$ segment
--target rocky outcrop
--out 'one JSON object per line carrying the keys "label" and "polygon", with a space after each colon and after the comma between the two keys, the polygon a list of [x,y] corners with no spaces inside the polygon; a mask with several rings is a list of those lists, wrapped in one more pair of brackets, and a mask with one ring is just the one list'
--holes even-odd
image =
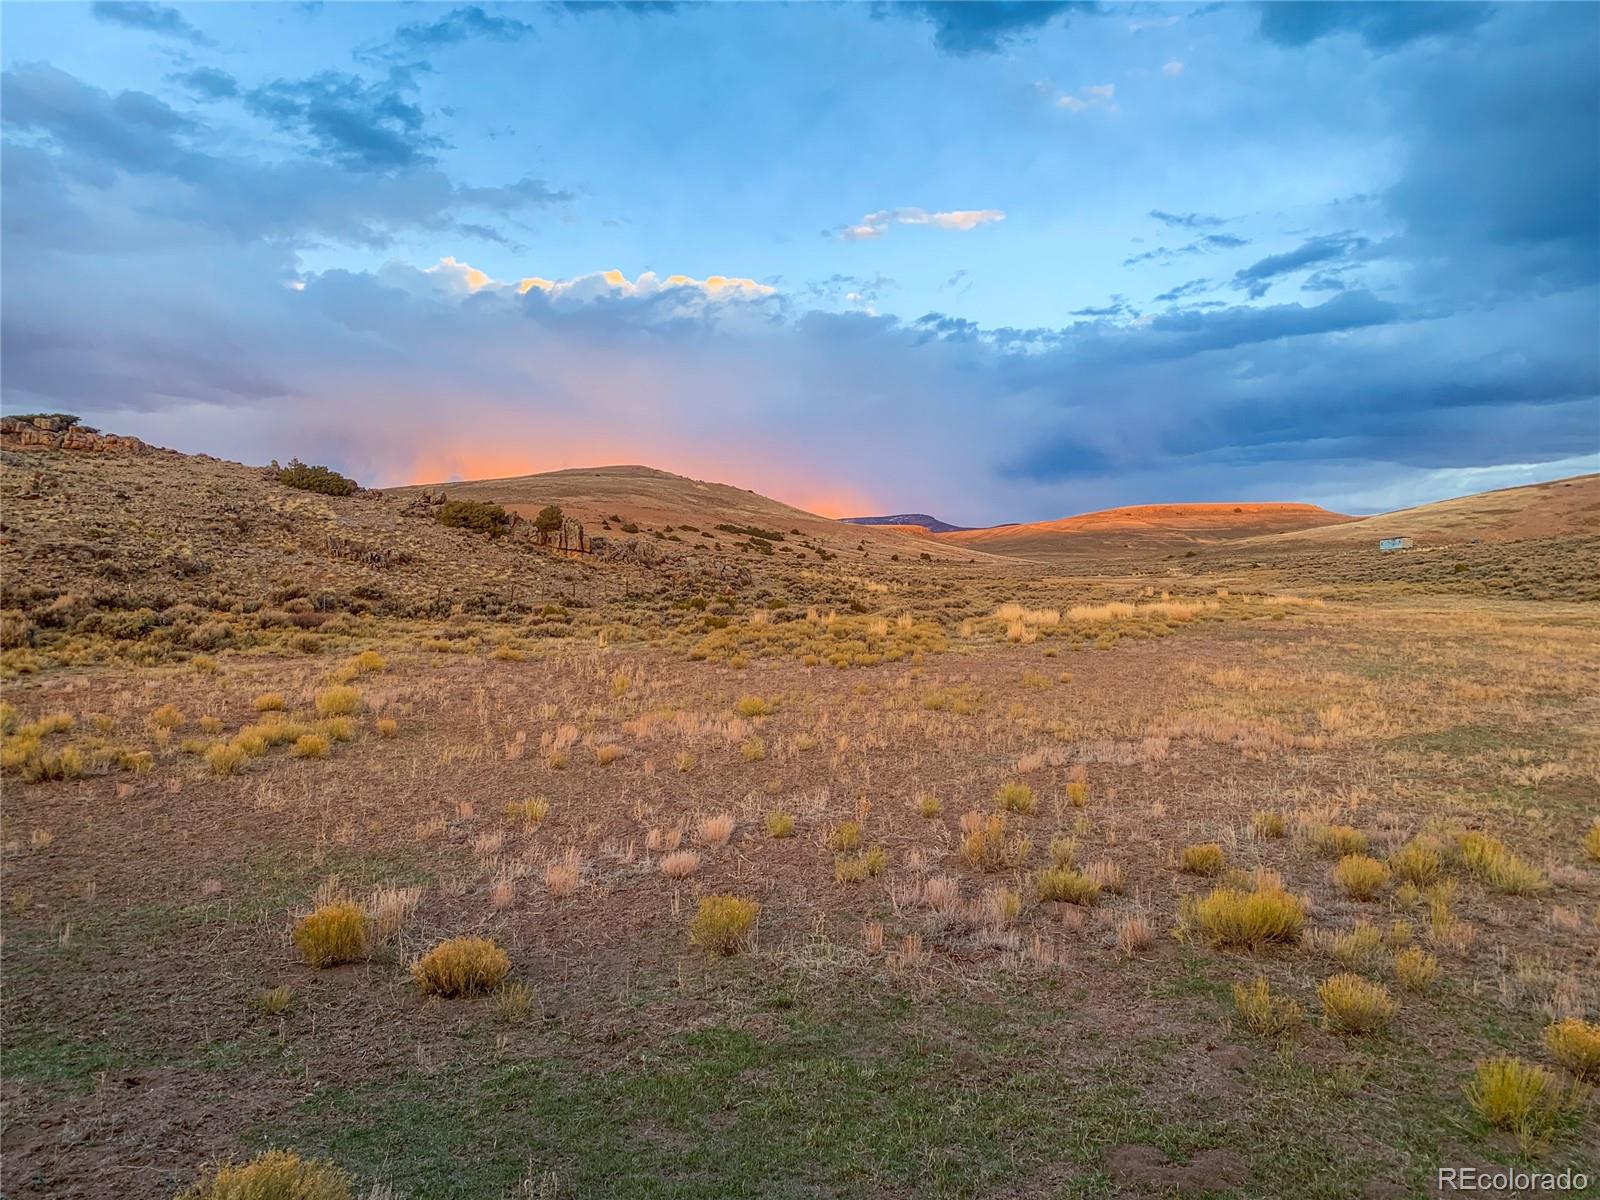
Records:
{"label": "rocky outcrop", "polygon": [[137,437],[101,433],[89,427],[80,425],[77,418],[66,415],[39,415],[28,417],[0,417],[0,446],[9,449],[37,448],[110,453],[143,454],[152,448]]}

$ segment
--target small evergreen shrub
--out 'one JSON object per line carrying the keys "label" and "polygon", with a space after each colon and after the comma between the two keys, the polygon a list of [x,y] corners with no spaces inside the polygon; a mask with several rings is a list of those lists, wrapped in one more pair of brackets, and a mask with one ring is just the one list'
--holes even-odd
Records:
{"label": "small evergreen shrub", "polygon": [[294,458],[288,466],[279,470],[276,476],[279,482],[291,487],[317,493],[336,496],[349,496],[357,490],[357,483],[325,466],[305,464]]}
{"label": "small evergreen shrub", "polygon": [[492,537],[501,536],[510,526],[510,516],[501,505],[490,502],[463,500],[450,500],[441,505],[436,516],[437,522],[448,527],[466,529],[486,533]]}

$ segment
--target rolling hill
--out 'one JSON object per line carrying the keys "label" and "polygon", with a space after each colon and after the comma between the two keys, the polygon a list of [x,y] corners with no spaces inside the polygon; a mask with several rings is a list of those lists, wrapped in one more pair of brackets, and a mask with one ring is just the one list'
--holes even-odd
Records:
{"label": "rolling hill", "polygon": [[1312,505],[1287,503],[1199,503],[1137,506],[1108,509],[1051,521],[1003,526],[941,534],[932,539],[1004,555],[1030,557],[1103,555],[1118,556],[1133,552],[1166,552],[1199,548],[1249,537],[1337,525],[1356,519]]}
{"label": "rolling hill", "polygon": [[973,527],[957,526],[927,514],[919,513],[839,518],[843,523],[856,525],[875,526],[891,526],[911,529],[931,533],[964,532]]}
{"label": "rolling hill", "polygon": [[[888,553],[906,553],[905,534],[895,529],[846,524],[731,485],[696,480],[638,464],[569,469],[507,478],[416,485],[388,490],[401,494],[442,491],[452,499],[493,501],[529,519],[547,504],[559,505],[565,513],[583,522],[591,534],[613,534],[624,525],[634,525],[647,532],[690,529],[694,534],[717,530],[719,526],[800,535],[835,552],[856,552],[863,541]],[[968,547],[924,539],[915,549],[946,560],[980,558],[986,547]]]}
{"label": "rolling hill", "polygon": [[1383,538],[1410,537],[1420,546],[1474,541],[1506,541],[1600,533],[1600,473],[1479,493],[1320,527],[1278,532],[1249,538],[1249,544],[1263,547],[1300,545],[1331,547],[1375,542]]}

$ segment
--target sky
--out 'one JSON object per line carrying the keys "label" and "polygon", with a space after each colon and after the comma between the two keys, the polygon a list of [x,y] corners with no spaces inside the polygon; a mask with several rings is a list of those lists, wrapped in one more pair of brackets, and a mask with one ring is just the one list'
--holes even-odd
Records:
{"label": "sky", "polygon": [[1356,514],[1600,469],[1600,4],[1348,3],[309,4],[7,3],[0,7],[3,230],[0,241],[0,406],[7,412],[61,411],[159,444],[254,463],[293,457],[338,466],[371,487],[633,462],[749,488],[827,515],[920,511],[962,524],[1041,520],[1113,505],[1192,501],[1309,501]]}

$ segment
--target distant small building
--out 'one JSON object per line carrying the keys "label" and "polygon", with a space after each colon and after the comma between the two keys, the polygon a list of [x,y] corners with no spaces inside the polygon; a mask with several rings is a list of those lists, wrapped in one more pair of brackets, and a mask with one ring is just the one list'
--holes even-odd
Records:
{"label": "distant small building", "polygon": [[1382,538],[1379,543],[1379,551],[1394,551],[1410,549],[1414,546],[1413,539],[1407,537]]}

